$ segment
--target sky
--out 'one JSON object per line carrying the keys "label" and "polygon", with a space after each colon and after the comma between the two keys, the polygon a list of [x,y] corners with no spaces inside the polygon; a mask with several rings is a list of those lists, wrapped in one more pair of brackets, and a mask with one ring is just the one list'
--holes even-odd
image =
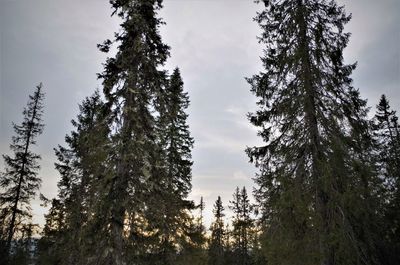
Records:
{"label": "sky", "polygon": [[[166,23],[160,30],[164,42],[171,46],[171,57],[165,67],[171,71],[178,65],[192,103],[188,109],[190,130],[196,142],[193,152],[193,188],[191,198],[197,201],[203,196],[206,204],[205,218],[208,225],[212,217],[212,205],[219,194],[226,208],[235,188],[244,186],[251,192],[256,169],[250,164],[244,151],[246,147],[262,144],[256,135],[256,130],[247,122],[246,113],[256,110],[255,100],[245,79],[262,70],[259,58],[262,54],[262,47],[257,40],[260,30],[253,18],[261,7],[250,0],[164,0],[164,7],[159,14]],[[28,96],[39,82],[43,82],[46,95],[44,115],[45,129],[34,150],[42,156],[40,176],[43,180],[41,191],[48,199],[56,196],[59,176],[54,167],[55,157],[53,148],[64,143],[65,134],[70,132],[72,128],[70,121],[76,116],[79,103],[97,88],[101,89],[101,81],[97,80],[96,73],[101,72],[106,55],[97,50],[96,45],[113,36],[113,32],[118,30],[118,19],[110,17],[111,9],[107,0],[0,0],[0,154],[9,153],[9,145],[13,134],[11,122],[19,123],[22,119],[21,113]],[[369,106],[374,107],[382,93],[387,95],[393,108],[400,112],[400,0],[340,0],[346,7],[347,12],[353,14],[353,20],[344,28],[353,35],[345,52],[345,62],[358,62],[358,67],[353,74],[354,86],[360,89],[362,97],[368,99]],[[33,204],[35,222],[43,224],[45,210],[36,199]],[[0,161],[0,172],[4,164]]]}

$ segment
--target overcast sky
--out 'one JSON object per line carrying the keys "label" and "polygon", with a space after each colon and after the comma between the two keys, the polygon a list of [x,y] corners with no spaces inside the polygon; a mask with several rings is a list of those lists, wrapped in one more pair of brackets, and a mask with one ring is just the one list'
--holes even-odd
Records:
{"label": "overcast sky", "polygon": [[[198,201],[202,194],[206,203],[206,220],[210,222],[212,205],[219,194],[223,201],[226,206],[236,186],[252,189],[255,170],[244,153],[245,148],[259,143],[255,131],[246,119],[246,113],[255,110],[255,101],[244,78],[253,75],[262,69],[259,57],[262,53],[262,46],[257,43],[256,37],[260,32],[258,26],[252,19],[261,6],[250,0],[164,0],[164,8],[160,14],[167,24],[160,29],[164,42],[171,46],[171,56],[165,68],[172,70],[175,66],[179,66],[191,101],[189,122],[192,134],[195,139],[192,198]],[[40,176],[44,179],[41,192],[50,198],[56,196],[58,175],[54,168],[55,157],[52,149],[63,142],[65,134],[71,130],[70,120],[76,116],[79,103],[97,88],[101,89],[96,73],[101,72],[105,55],[96,50],[96,44],[113,37],[113,32],[118,29],[118,20],[110,17],[111,10],[107,0],[0,0],[0,153],[9,153],[8,147],[12,135],[11,122],[20,122],[22,109],[27,101],[27,97],[39,82],[43,82],[46,95],[44,119],[46,126],[35,150],[42,155]],[[358,61],[358,67],[353,76],[355,87],[360,89],[362,97],[367,98],[370,106],[375,106],[381,93],[387,94],[393,108],[400,111],[400,0],[340,0],[353,15],[353,20],[345,27],[352,35],[349,46],[345,52],[346,62]],[[42,223],[44,210],[34,201],[34,220]]]}

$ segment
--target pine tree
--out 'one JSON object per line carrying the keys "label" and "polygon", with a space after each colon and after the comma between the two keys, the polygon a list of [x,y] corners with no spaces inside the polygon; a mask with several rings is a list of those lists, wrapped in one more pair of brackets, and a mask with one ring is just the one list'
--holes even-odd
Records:
{"label": "pine tree", "polygon": [[246,151],[260,170],[256,178],[258,189],[256,196],[261,208],[265,228],[264,245],[269,264],[372,264],[377,263],[374,257],[376,199],[373,190],[377,180],[370,160],[371,144],[364,100],[360,99],[359,92],[352,87],[350,75],[356,64],[347,65],[343,64],[343,51],[349,41],[349,34],[343,32],[343,27],[351,19],[335,1],[317,0],[306,1],[300,0],[276,1],[264,1],[265,9],[257,15],[256,20],[264,30],[259,41],[265,45],[262,61],[266,70],[248,79],[254,94],[260,98],[258,111],[249,115],[250,122],[260,128],[259,134],[265,142],[265,146],[250,148]]}
{"label": "pine tree", "polygon": [[32,218],[31,211],[30,202],[35,196],[41,184],[41,180],[38,175],[40,155],[36,154],[31,150],[32,146],[36,144],[36,139],[42,132],[44,126],[42,122],[43,106],[44,95],[42,91],[42,84],[39,84],[33,94],[29,96],[29,100],[27,106],[23,112],[23,121],[21,125],[12,124],[16,135],[12,137],[12,143],[9,148],[14,152],[13,156],[7,155],[3,155],[5,165],[5,172],[1,173],[0,186],[0,201],[1,211],[0,215],[1,235],[1,240],[5,246],[4,252],[0,256],[5,257],[9,255],[13,244],[13,240],[21,236],[23,231],[24,226],[29,224]]}
{"label": "pine tree", "polygon": [[397,264],[400,262],[398,255],[400,248],[400,224],[398,220],[400,220],[400,132],[400,127],[398,123],[398,118],[395,111],[391,110],[389,103],[385,95],[382,95],[374,118],[374,130],[376,142],[378,168],[383,180],[383,191],[380,195],[384,198],[383,205],[383,224],[385,237],[382,256],[385,264]]}
{"label": "pine tree", "polygon": [[224,236],[225,238],[224,223],[223,219],[226,214],[223,213],[224,209],[220,195],[215,202],[213,212],[214,216],[214,220],[210,227],[211,235],[209,246],[208,255],[208,265],[223,265],[224,263],[225,255]]}
{"label": "pine tree", "polygon": [[251,232],[253,224],[253,221],[251,217],[252,207],[249,200],[245,186],[240,190],[237,186],[237,188],[233,195],[233,199],[230,203],[230,208],[233,212],[234,215],[232,223],[233,227],[232,235],[233,245],[233,253],[235,257],[235,264],[241,264],[246,265],[251,263],[250,254],[249,252],[250,248],[250,244]]}

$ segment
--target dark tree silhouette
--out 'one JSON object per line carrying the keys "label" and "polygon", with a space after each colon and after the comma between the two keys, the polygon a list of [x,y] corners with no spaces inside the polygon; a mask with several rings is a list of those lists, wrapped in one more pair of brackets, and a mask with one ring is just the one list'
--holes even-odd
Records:
{"label": "dark tree silhouette", "polygon": [[224,247],[225,231],[224,223],[223,219],[225,215],[224,213],[224,209],[220,195],[215,202],[213,212],[214,216],[214,220],[210,227],[211,235],[209,246],[208,255],[208,265],[221,265],[225,264],[225,245]]}
{"label": "dark tree silhouette", "polygon": [[378,104],[376,113],[373,121],[373,125],[376,143],[377,157],[377,166],[380,174],[383,180],[383,184],[379,194],[384,198],[381,213],[383,213],[383,224],[381,228],[383,228],[384,240],[380,241],[383,243],[381,248],[382,252],[382,264],[398,264],[400,260],[398,253],[400,252],[400,163],[400,127],[398,123],[398,118],[395,111],[390,108],[389,101],[383,94]]}
{"label": "dark tree silhouette", "polygon": [[0,214],[1,236],[2,242],[5,242],[5,252],[1,255],[4,257],[9,255],[12,242],[15,237],[21,236],[24,226],[31,222],[31,211],[30,202],[35,196],[40,187],[41,181],[38,175],[40,155],[36,154],[31,150],[32,146],[36,144],[36,139],[42,132],[44,126],[42,122],[43,106],[44,95],[42,91],[42,84],[40,83],[33,94],[29,96],[29,100],[27,106],[23,112],[23,120],[21,125],[13,124],[14,130],[16,135],[12,137],[12,143],[9,148],[13,151],[13,156],[7,155],[3,155],[5,166],[5,172],[1,173],[0,186],[1,191],[0,196],[0,202],[1,210]]}
{"label": "dark tree silhouette", "polygon": [[251,264],[250,251],[250,242],[253,225],[253,221],[251,217],[252,211],[252,207],[249,200],[245,186],[241,190],[237,187],[233,195],[233,199],[230,203],[230,208],[233,212],[234,216],[232,222],[233,227],[232,234],[232,245],[234,258],[234,264],[241,264],[246,265]]}
{"label": "dark tree silhouette", "polygon": [[356,64],[343,64],[343,51],[347,44],[350,35],[342,30],[350,18],[335,1],[317,0],[306,0],[268,1],[264,0],[265,9],[257,15],[256,20],[264,30],[259,40],[265,46],[262,60],[265,70],[249,79],[254,94],[260,98],[258,111],[249,115],[250,122],[260,128],[259,134],[265,142],[264,146],[249,148],[247,152],[260,171],[255,180],[259,186],[256,196],[261,207],[265,229],[264,244],[268,262],[272,264],[377,264],[375,256],[376,230],[375,214],[378,203],[373,191],[377,181],[370,158],[371,146],[368,123],[366,119],[366,102],[360,98],[358,90],[352,88],[350,75]]}
{"label": "dark tree silhouette", "polygon": [[100,180],[103,180],[107,165],[105,159],[109,141],[108,136],[109,132],[105,118],[107,111],[97,91],[92,96],[85,99],[79,107],[80,111],[76,120],[71,121],[75,130],[65,137],[67,147],[59,146],[55,151],[58,161],[55,166],[61,176],[58,186],[58,197],[52,200],[49,213],[45,216],[46,222],[38,250],[39,264],[83,264],[87,257],[93,255],[93,251],[90,247],[93,240],[100,240],[102,234],[100,230],[93,234],[94,224],[90,219],[94,217],[101,222],[106,222],[99,216],[95,215],[98,201],[102,198]]}
{"label": "dark tree silhouette", "polygon": [[[128,254],[135,254],[136,258],[140,256],[146,257],[149,253],[145,242],[148,234],[143,231],[152,230],[151,225],[147,226],[143,219],[153,217],[145,216],[150,208],[148,204],[150,196],[148,192],[158,185],[153,174],[158,174],[161,170],[154,161],[161,161],[157,139],[156,120],[152,113],[158,107],[154,104],[161,95],[163,86],[168,82],[165,71],[160,70],[169,55],[169,47],[162,42],[159,32],[159,27],[162,23],[161,19],[156,17],[156,13],[162,6],[162,0],[114,0],[110,2],[115,12],[122,20],[121,29],[116,35],[115,41],[118,45],[118,53],[112,58],[108,58],[103,72],[99,76],[103,81],[103,89],[110,112],[109,127],[113,129],[111,134],[112,150],[108,158],[110,171],[110,176],[105,188],[109,191],[108,198],[104,201],[107,222],[104,231],[110,230],[108,234],[104,239],[106,245],[97,249],[104,248],[103,256],[106,263],[119,265],[127,262],[127,249],[131,247],[135,250]],[[108,51],[112,42],[108,40],[98,47],[103,51]],[[126,236],[126,230],[131,232]],[[130,238],[135,240],[126,240]]]}
{"label": "dark tree silhouette", "polygon": [[158,261],[152,262],[163,264],[175,264],[178,250],[183,248],[186,239],[191,237],[190,232],[190,223],[193,221],[190,215],[190,211],[195,209],[195,205],[192,201],[186,200],[191,188],[191,180],[192,176],[191,169],[192,164],[191,157],[191,150],[193,146],[193,139],[190,135],[189,128],[187,122],[188,114],[185,112],[189,105],[189,99],[187,94],[183,89],[183,82],[178,68],[176,68],[170,78],[169,82],[161,95],[159,102],[160,115],[156,121],[158,138],[160,142],[158,155],[161,161],[151,161],[162,166],[157,166],[162,169],[152,174],[152,181],[159,185],[153,185],[151,200],[148,202],[150,206],[149,219],[157,229],[156,239],[160,242],[160,247],[155,257]]}

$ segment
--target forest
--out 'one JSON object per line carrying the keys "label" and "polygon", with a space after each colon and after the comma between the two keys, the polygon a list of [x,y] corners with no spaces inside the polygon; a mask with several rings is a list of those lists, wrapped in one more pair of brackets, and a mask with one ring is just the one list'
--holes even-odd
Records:
{"label": "forest", "polygon": [[[42,143],[37,139],[49,125],[44,125],[46,84],[33,84],[26,106],[21,106],[21,120],[12,124],[14,133],[8,150],[2,150],[4,165],[0,170],[0,264],[9,265],[292,265],[400,265],[400,125],[395,109],[390,106],[391,99],[383,94],[373,112],[353,84],[352,73],[358,64],[345,64],[344,51],[350,40],[350,35],[344,27],[352,18],[335,0],[256,0],[262,8],[253,18],[262,30],[258,40],[262,46],[262,71],[246,78],[249,92],[257,99],[257,108],[248,114],[247,122],[257,129],[262,145],[247,148],[245,152],[257,171],[254,180],[255,190],[238,187],[232,191],[231,201],[223,201],[219,195],[213,205],[211,226],[204,222],[205,202],[188,199],[192,189],[193,147],[196,139],[192,136],[188,122],[190,99],[179,66],[170,72],[165,66],[173,48],[163,42],[159,28],[165,24],[159,14],[163,6],[163,0],[110,0],[110,14],[121,19],[120,28],[112,38],[96,46],[101,53],[109,54],[98,77],[102,86],[80,102],[79,113],[72,121],[73,131],[66,134],[65,141],[53,149],[57,161],[54,166],[59,176],[57,196],[49,199],[40,192],[42,181],[40,172],[42,157],[31,148]],[[33,223],[31,202],[39,196],[46,211],[44,225]]]}

